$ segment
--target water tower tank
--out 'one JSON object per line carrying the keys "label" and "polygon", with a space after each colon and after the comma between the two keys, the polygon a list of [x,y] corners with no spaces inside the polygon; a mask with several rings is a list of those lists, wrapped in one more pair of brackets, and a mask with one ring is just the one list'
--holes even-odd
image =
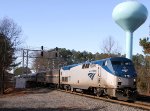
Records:
{"label": "water tower tank", "polygon": [[142,4],[134,0],[135,1],[132,0],[128,1],[127,1],[119,4],[115,7],[113,11],[112,16],[114,20],[126,33],[126,57],[130,59],[132,59],[132,51],[133,43],[132,45],[133,41],[133,32],[145,22],[147,18],[148,14],[148,12],[145,6]]}

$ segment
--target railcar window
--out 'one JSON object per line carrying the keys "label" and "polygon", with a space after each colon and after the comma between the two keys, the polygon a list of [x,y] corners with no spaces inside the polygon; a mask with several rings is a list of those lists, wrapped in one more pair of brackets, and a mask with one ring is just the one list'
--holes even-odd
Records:
{"label": "railcar window", "polygon": [[68,77],[65,77],[65,82],[68,82]]}
{"label": "railcar window", "polygon": [[62,77],[62,81],[64,81],[64,77]]}
{"label": "railcar window", "polygon": [[62,81],[64,82],[68,82],[68,77],[62,77]]}

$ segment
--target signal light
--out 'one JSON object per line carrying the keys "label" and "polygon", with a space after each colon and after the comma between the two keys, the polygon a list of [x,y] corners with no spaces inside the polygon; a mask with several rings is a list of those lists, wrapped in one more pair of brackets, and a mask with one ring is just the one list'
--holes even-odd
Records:
{"label": "signal light", "polygon": [[55,52],[55,57],[58,57],[58,47],[55,48],[56,54]]}
{"label": "signal light", "polygon": [[43,50],[43,46],[41,46],[41,50]]}
{"label": "signal light", "polygon": [[55,50],[58,51],[58,47],[56,47]]}
{"label": "signal light", "polygon": [[41,48],[42,52],[41,50],[41,55],[43,58],[43,51],[44,47],[42,45]]}

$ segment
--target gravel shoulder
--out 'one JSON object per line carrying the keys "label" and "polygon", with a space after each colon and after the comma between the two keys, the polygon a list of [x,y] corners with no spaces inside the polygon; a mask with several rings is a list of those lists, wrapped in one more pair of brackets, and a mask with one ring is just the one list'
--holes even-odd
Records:
{"label": "gravel shoulder", "polygon": [[141,109],[125,106],[113,103],[111,103],[103,101],[90,98],[80,96],[58,91],[57,90],[45,89],[37,89],[35,90],[30,91],[32,90],[23,91],[20,93],[9,95],[4,96],[0,96],[0,111],[147,111]]}

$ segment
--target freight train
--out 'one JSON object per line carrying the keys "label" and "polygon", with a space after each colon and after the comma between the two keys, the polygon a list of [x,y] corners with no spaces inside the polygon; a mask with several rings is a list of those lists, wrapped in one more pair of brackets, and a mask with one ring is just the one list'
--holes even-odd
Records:
{"label": "freight train", "polygon": [[[100,60],[93,61],[76,64],[65,66],[60,69],[57,69],[46,72],[41,74],[42,73],[37,73],[36,75],[36,79],[35,79],[37,83],[42,82],[45,84],[50,84],[48,85],[54,86],[67,90],[75,91],[79,90],[83,92],[87,92],[89,91],[98,96],[108,95],[110,97],[125,99],[135,98],[137,92],[136,87],[136,79],[137,75],[133,64],[132,61],[126,58],[120,57],[114,57],[112,58],[108,58]],[[43,76],[38,76],[41,75]]]}

